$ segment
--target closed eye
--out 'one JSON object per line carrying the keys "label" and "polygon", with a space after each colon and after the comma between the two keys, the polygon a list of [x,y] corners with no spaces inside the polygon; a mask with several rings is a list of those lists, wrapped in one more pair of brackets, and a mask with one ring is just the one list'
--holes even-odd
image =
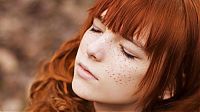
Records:
{"label": "closed eye", "polygon": [[136,57],[126,51],[125,50],[122,45],[120,45],[121,49],[121,51],[127,58],[131,59],[135,59]]}
{"label": "closed eye", "polygon": [[103,33],[100,29],[93,25],[92,26],[90,30],[91,31],[95,33]]}

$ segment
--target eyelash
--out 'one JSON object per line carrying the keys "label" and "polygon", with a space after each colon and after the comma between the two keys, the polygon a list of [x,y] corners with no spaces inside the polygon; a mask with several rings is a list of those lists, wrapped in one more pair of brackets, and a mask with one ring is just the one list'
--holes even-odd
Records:
{"label": "eyelash", "polygon": [[102,31],[96,28],[92,25],[92,28],[89,30],[96,33],[102,33]]}
{"label": "eyelash", "polygon": [[120,45],[122,53],[128,58],[131,59],[135,59],[136,57],[129,54],[125,52],[123,47]]}

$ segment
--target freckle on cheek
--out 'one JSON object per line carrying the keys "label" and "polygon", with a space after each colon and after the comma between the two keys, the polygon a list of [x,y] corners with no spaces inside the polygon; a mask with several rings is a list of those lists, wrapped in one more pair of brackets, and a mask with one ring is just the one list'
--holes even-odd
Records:
{"label": "freckle on cheek", "polygon": [[[115,70],[114,70],[110,67],[109,66],[107,70],[106,71],[106,72],[110,78],[114,79],[113,80],[116,84],[124,86],[127,85],[131,84],[132,80],[134,80],[134,78],[130,76],[132,75],[130,74],[125,73],[128,71],[124,70],[128,67],[129,67],[129,64],[125,64],[124,66],[124,64],[117,67],[122,70],[120,70],[120,73],[113,73],[117,71]],[[123,61],[126,59],[122,60]],[[119,57],[119,54],[118,55]],[[120,74],[121,73],[123,74]]]}

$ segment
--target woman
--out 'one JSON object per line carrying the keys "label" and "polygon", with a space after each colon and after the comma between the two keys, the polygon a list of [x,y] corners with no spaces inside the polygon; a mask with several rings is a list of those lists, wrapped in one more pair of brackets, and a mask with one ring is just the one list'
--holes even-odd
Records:
{"label": "woman", "polygon": [[94,6],[89,11],[89,16],[77,37],[63,44],[50,61],[45,63],[37,76],[35,81],[31,87],[30,94],[31,102],[27,109],[30,112],[62,111],[77,112],[125,111],[136,112],[145,111],[149,112],[164,111],[187,112],[200,111],[199,81],[200,69],[200,8],[200,0],[98,0]]}

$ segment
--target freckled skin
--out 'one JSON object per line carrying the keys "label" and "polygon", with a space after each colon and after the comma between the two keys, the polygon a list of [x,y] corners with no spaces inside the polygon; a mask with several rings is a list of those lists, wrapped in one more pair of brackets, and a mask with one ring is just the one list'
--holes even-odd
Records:
{"label": "freckled skin", "polygon": [[[133,95],[138,89],[138,85],[141,80],[144,76],[149,66],[150,61],[146,55],[142,55],[142,59],[130,59],[125,56],[121,51],[120,44],[126,44],[126,40],[111,32],[110,30],[106,29],[104,33],[97,34],[89,30],[92,28],[89,28],[85,33],[81,41],[77,54],[75,62],[74,73],[74,77],[72,83],[72,88],[75,93],[79,96],[87,100],[106,103],[113,104],[126,104],[130,103],[135,102],[138,98]],[[84,65],[88,67],[91,72],[97,76],[99,80],[85,80],[79,77],[77,70],[77,63],[81,61]],[[96,58],[97,59],[91,58],[91,55]]]}
{"label": "freckled skin", "polygon": [[[131,74],[122,74],[118,73],[120,74],[112,74],[108,76],[114,79],[112,80],[115,80],[115,83],[119,85],[125,85],[132,84],[130,83],[134,80],[132,79],[131,78]],[[120,65],[120,68],[123,68],[123,65]],[[120,57],[122,55],[119,54],[118,56]],[[127,61],[125,58],[124,61]],[[127,64],[126,67],[124,68],[127,68]],[[125,71],[124,69],[123,71]]]}

